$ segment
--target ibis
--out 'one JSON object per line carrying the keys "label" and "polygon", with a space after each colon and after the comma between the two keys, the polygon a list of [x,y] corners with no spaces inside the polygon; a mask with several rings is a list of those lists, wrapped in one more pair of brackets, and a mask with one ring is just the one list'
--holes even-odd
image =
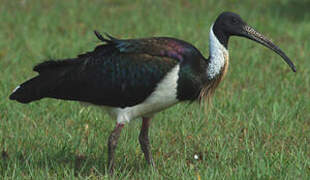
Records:
{"label": "ibis", "polygon": [[102,107],[117,122],[108,139],[108,162],[107,166],[110,172],[113,172],[114,162],[114,154],[123,126],[134,119],[142,118],[142,124],[139,137],[139,142],[147,163],[154,166],[154,161],[151,154],[148,133],[151,119],[155,114],[180,102],[204,101],[212,96],[215,90],[226,74],[229,63],[228,43],[231,36],[245,37],[269,48],[282,57],[292,70],[296,72],[295,66],[285,53],[271,41],[251,27],[237,14],[230,12],[222,12],[211,26],[209,34],[209,57],[205,58],[199,50],[191,44],[182,40],[169,37],[155,37],[136,39],[118,39],[107,34],[103,36],[95,30],[95,34],[102,44],[97,46],[92,52],[87,52],[74,58],[58,60],[48,60],[37,65],[32,69],[39,74],[16,87],[9,98],[22,103],[28,103],[45,98],[52,98],[80,102]]}

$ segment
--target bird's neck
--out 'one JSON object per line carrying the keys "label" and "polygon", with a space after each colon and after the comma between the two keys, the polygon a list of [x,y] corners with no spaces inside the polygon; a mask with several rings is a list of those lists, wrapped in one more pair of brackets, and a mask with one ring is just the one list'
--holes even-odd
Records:
{"label": "bird's neck", "polygon": [[210,54],[209,61],[207,69],[207,75],[209,80],[211,80],[215,78],[218,79],[217,77],[221,76],[222,77],[224,76],[228,67],[229,55],[227,48],[219,41],[219,39],[214,31],[213,25],[212,25],[210,30],[209,39],[209,46]]}

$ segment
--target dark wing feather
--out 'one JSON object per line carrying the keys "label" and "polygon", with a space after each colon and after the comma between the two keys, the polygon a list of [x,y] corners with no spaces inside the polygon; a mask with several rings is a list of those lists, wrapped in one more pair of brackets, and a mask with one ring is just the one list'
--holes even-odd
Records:
{"label": "dark wing feather", "polygon": [[98,39],[111,45],[112,45],[120,51],[118,52],[129,53],[143,53],[155,56],[168,57],[175,59],[179,61],[190,61],[193,59],[203,57],[199,50],[189,43],[178,39],[166,37],[155,37],[151,38],[133,39],[118,39],[106,34],[109,39],[103,38],[96,30],[95,33]]}
{"label": "dark wing feather", "polygon": [[[192,69],[198,68],[194,72],[199,72],[201,65],[199,60],[202,56],[195,47],[188,43],[177,39],[160,37],[158,38],[133,39],[125,40],[115,38],[111,36],[107,35],[108,39],[104,38],[97,32],[95,32],[96,36],[105,43],[96,47],[94,51],[79,55],[77,58],[58,61],[48,61],[40,64],[34,67],[35,71],[39,72],[39,76],[27,82],[27,88],[21,88],[20,92],[16,93],[22,94],[24,89],[28,89],[27,92],[37,92],[32,94],[33,98],[26,98],[28,103],[31,99],[36,100],[46,97],[69,100],[74,100],[86,102],[98,105],[103,105],[119,107],[123,107],[132,106],[142,102],[153,92],[156,86],[177,63],[183,63],[184,67],[188,67]],[[32,90],[32,87],[36,88],[41,82],[43,86]],[[30,85],[33,81],[37,84],[34,86]]]}
{"label": "dark wing feather", "polygon": [[154,56],[148,54],[136,53],[121,53],[107,45],[103,45],[98,47],[92,52],[80,56],[76,59],[72,60],[56,61],[49,61],[36,66],[34,69],[39,72],[41,76],[47,76],[46,74],[54,76],[54,84],[44,96],[47,97],[69,100],[74,100],[86,102],[98,105],[103,105],[119,107],[123,107],[132,106],[142,102],[153,92],[157,84],[177,63],[177,61],[171,58]]}

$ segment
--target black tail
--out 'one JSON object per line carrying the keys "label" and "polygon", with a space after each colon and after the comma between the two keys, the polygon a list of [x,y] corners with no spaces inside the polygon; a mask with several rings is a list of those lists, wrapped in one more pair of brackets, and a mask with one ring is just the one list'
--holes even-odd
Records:
{"label": "black tail", "polygon": [[79,61],[78,60],[68,59],[70,60],[58,61],[47,61],[35,66],[33,70],[38,72],[39,75],[25,82],[17,87],[9,97],[11,100],[15,100],[21,103],[28,103],[34,101],[39,100],[45,97],[50,97],[54,89],[58,87],[63,83],[62,78],[65,74],[77,65]]}
{"label": "black tail", "polygon": [[12,100],[15,100],[21,103],[28,103],[43,98],[45,94],[48,90],[50,86],[47,84],[50,83],[46,81],[43,77],[39,75],[27,81],[16,88],[10,96],[9,98]]}

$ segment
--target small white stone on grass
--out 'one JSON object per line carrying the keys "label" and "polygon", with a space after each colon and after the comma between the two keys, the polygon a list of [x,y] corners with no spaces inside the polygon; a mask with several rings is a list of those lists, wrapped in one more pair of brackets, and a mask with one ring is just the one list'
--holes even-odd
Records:
{"label": "small white stone on grass", "polygon": [[198,160],[199,158],[199,157],[196,153],[194,156],[194,159]]}

